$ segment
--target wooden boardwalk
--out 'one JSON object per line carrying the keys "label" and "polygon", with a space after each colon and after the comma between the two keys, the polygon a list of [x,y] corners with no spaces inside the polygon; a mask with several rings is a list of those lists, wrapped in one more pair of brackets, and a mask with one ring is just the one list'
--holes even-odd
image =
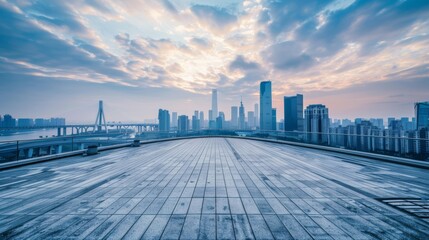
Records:
{"label": "wooden boardwalk", "polygon": [[382,198],[429,198],[429,170],[420,169],[329,152],[249,140],[218,138],[202,138],[166,142],[110,151],[89,157],[74,157],[26,166],[0,172],[0,239],[224,239],[429,239],[429,221],[398,210],[378,200]]}

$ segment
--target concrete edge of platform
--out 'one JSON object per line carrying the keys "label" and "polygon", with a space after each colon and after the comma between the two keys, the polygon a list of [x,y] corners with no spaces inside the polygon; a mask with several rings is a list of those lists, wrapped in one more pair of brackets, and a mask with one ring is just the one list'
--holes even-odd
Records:
{"label": "concrete edge of platform", "polygon": [[344,154],[373,159],[388,162],[415,167],[429,169],[429,162],[410,159],[392,156],[378,154],[372,153],[353,150],[325,146],[310,144],[295,142],[281,140],[269,139],[256,138],[246,137],[238,137],[234,136],[231,138],[237,138],[268,142],[274,143],[285,144],[289,145],[309,148],[331,152],[343,153]]}
{"label": "concrete edge of platform", "polygon": [[[429,169],[429,162],[415,160],[391,156],[372,153],[358,151],[311,144],[271,139],[238,136],[222,135],[215,135],[211,136],[197,136],[181,137],[141,141],[141,145],[163,142],[179,140],[199,138],[211,138],[215,137],[234,138],[267,142],[295,146],[340,153],[373,159],[388,162],[421,168]],[[0,170],[12,168],[21,166],[63,158],[85,154],[86,150],[78,150],[75,151],[33,158],[30,159],[17,161],[0,164]],[[114,145],[99,147],[99,151],[103,151],[126,147],[132,146],[132,143],[123,143]]]}

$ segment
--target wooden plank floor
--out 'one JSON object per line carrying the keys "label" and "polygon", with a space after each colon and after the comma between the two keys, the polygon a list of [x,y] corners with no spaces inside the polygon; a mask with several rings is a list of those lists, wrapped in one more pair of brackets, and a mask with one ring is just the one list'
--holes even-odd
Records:
{"label": "wooden plank floor", "polygon": [[429,198],[429,171],[362,158],[309,149],[249,140],[217,138],[201,138],[166,142],[109,151],[90,157],[74,157],[26,166],[0,172],[0,239],[7,239],[217,239],[429,239],[429,222],[397,210],[375,199],[380,198]]}

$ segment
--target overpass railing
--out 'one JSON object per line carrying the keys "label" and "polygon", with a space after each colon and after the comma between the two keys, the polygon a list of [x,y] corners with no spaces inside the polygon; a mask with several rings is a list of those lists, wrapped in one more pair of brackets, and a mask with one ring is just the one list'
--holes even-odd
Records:
{"label": "overpass railing", "polygon": [[289,131],[271,131],[249,130],[200,130],[198,131],[166,131],[144,132],[137,135],[101,136],[97,135],[91,136],[78,136],[56,137],[30,140],[8,141],[0,141],[0,163],[15,161],[54,154],[86,149],[92,145],[103,146],[107,146],[125,143],[132,143],[135,139],[142,140],[167,139],[171,138],[184,137],[225,136],[237,136],[264,139],[270,139],[326,146],[387,155],[402,157],[419,160],[429,160],[429,142],[428,137],[429,131],[423,130],[419,132],[409,133],[401,132],[389,134],[382,131],[378,132],[354,133],[325,133],[311,132]]}
{"label": "overpass railing", "polygon": [[6,141],[0,141],[0,163],[16,161],[49,155],[86,149],[90,146],[95,145],[99,147],[119,144],[134,141],[131,138],[122,136],[123,137],[100,136],[96,135],[94,136],[77,136],[55,137],[35,139]]}

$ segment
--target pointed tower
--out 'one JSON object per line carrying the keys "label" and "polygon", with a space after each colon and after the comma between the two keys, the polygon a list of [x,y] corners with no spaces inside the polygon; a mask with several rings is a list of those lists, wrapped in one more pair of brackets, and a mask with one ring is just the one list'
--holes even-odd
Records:
{"label": "pointed tower", "polygon": [[246,128],[245,121],[245,110],[242,102],[242,98],[241,96],[239,111],[239,115],[238,122],[239,126],[238,126],[240,130],[244,130]]}
{"label": "pointed tower", "polygon": [[94,132],[96,131],[101,132],[102,130],[103,124],[104,126],[106,133],[108,133],[107,125],[104,113],[103,105],[103,101],[101,99],[99,102],[99,106],[97,115],[95,123]]}

